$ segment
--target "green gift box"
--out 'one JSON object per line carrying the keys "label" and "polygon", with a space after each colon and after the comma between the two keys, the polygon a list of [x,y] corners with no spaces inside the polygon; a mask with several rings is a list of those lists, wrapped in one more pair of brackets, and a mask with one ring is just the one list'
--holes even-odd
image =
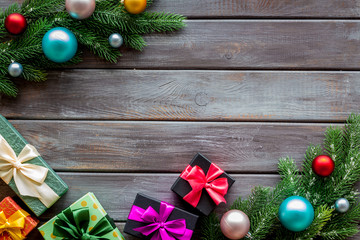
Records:
{"label": "green gift box", "polygon": [[29,144],[20,134],[4,117],[0,115],[0,176],[25,203],[37,216],[39,216],[55,203],[59,198],[67,192],[68,187],[63,181],[44,160],[33,146]]}
{"label": "green gift box", "polygon": [[115,225],[112,219],[110,218],[93,193],[87,193],[87,194],[74,203],[59,214],[40,227],[38,229],[45,240],[62,239],[70,239],[74,240],[79,239],[98,239],[121,240],[125,240],[125,239]]}

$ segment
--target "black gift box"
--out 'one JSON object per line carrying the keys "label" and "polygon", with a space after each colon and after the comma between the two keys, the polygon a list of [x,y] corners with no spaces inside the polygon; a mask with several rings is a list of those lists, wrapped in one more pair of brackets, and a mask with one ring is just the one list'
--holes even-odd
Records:
{"label": "black gift box", "polygon": [[[198,216],[181,209],[175,207],[169,217],[167,221],[169,221],[179,219],[185,219],[186,221],[186,228],[190,230],[194,230],[195,229],[198,218]],[[155,199],[146,195],[139,193],[138,193],[133,204],[133,205],[146,209],[150,206],[156,211],[159,213],[160,205],[161,201]],[[134,231],[133,229],[144,226],[149,224],[150,223],[147,224],[128,219],[124,228],[124,232],[131,235],[144,239],[150,239],[152,235],[151,235],[147,237],[145,236],[141,233],[137,231]]]}
{"label": "black gift box", "polygon": [[[203,214],[207,216],[213,211],[216,206],[217,206],[213,200],[209,195],[206,190],[207,189],[203,189],[201,197],[199,202],[196,208],[199,211]],[[182,198],[184,198],[188,193],[192,191],[192,189],[189,183],[185,180],[180,177],[175,181],[171,189],[176,193]],[[194,167],[196,165],[203,169],[203,170],[205,174],[206,175],[210,167],[211,163],[209,160],[199,153],[193,158],[194,159],[190,162],[190,166]],[[225,172],[218,177],[219,178],[227,178],[228,180],[228,186],[229,184],[228,191],[235,181],[232,177]],[[226,199],[226,194],[225,197]]]}

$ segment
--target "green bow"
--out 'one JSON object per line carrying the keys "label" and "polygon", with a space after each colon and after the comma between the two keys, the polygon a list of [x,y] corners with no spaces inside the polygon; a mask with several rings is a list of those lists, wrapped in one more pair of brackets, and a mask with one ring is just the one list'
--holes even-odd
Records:
{"label": "green bow", "polygon": [[102,237],[112,231],[116,228],[112,219],[107,215],[101,218],[95,226],[89,230],[90,216],[89,208],[82,208],[73,210],[69,207],[63,211],[58,215],[58,219],[55,221],[54,225],[53,236],[61,237],[65,240],[108,240],[108,238]]}

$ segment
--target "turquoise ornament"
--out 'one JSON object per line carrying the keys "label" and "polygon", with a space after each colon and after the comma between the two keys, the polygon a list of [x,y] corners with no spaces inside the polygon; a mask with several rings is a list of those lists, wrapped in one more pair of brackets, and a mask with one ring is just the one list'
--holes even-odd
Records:
{"label": "turquoise ornament", "polygon": [[310,202],[306,199],[300,196],[291,196],[284,200],[281,204],[279,210],[279,217],[280,221],[284,227],[291,231],[295,232],[299,232],[304,230],[310,226],[314,219],[314,209]]}
{"label": "turquoise ornament", "polygon": [[77,51],[78,45],[77,39],[73,33],[69,30],[65,28],[61,27],[57,27],[48,31],[44,36],[42,40],[42,49],[47,58],[54,62],[59,63],[66,62],[73,58]]}

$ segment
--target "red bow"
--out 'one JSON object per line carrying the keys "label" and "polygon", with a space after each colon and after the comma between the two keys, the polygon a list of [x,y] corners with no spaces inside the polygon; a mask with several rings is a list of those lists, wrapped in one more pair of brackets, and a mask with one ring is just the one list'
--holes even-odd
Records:
{"label": "red bow", "polygon": [[222,202],[226,203],[225,196],[228,190],[228,182],[227,178],[221,178],[217,179],[224,171],[215,164],[211,163],[210,167],[206,175],[202,169],[198,166],[192,167],[189,164],[184,171],[180,176],[180,177],[189,182],[190,186],[192,187],[192,191],[187,194],[183,199],[189,203],[194,207],[198,206],[202,193],[202,189],[205,188],[209,195],[218,206]]}

